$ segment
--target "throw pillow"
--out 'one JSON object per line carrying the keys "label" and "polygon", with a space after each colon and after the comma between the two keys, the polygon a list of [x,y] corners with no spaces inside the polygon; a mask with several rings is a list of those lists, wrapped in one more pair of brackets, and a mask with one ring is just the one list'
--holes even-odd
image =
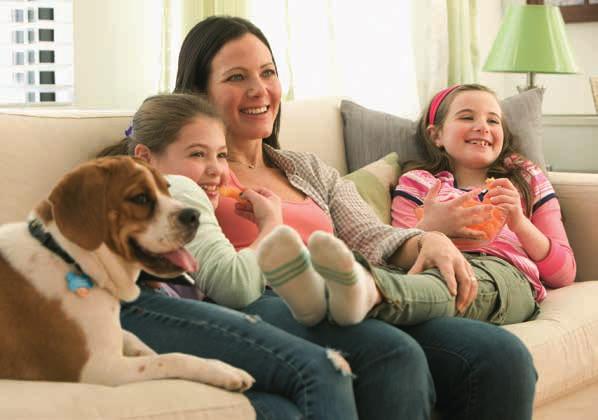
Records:
{"label": "throw pillow", "polygon": [[397,153],[393,152],[380,159],[369,164],[354,172],[345,175],[344,178],[354,182],[361,196],[370,206],[383,223],[390,224],[391,211],[391,190],[396,185],[400,171]]}
{"label": "throw pillow", "polygon": [[[389,114],[368,109],[348,100],[342,100],[341,105],[341,112],[348,170],[354,171],[370,163],[391,152],[398,152],[400,164],[410,160],[421,160],[423,154],[415,140],[416,122]],[[545,162],[542,149],[542,105],[543,89],[533,89],[503,100],[501,104],[506,122],[514,136],[514,141],[520,151],[528,158],[545,170]]]}

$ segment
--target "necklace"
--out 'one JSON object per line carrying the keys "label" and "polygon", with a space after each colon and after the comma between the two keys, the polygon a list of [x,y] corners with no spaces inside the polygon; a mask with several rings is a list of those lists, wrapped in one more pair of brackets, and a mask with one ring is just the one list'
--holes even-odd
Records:
{"label": "necklace", "polygon": [[248,167],[250,169],[255,169],[256,167],[256,163],[248,163],[242,162],[238,160],[228,157],[227,160],[228,162],[237,163],[244,166]]}

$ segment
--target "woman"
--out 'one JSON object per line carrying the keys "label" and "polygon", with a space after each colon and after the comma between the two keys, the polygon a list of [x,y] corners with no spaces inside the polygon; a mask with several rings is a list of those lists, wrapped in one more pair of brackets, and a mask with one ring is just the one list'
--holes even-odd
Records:
{"label": "woman", "polygon": [[[351,184],[341,180],[337,172],[311,155],[278,150],[277,138],[280,116],[281,91],[274,60],[267,40],[258,28],[244,19],[227,17],[211,17],[199,23],[189,32],[180,50],[176,90],[206,94],[222,117],[227,127],[227,141],[232,182],[242,187],[264,186],[281,197],[285,216],[292,213],[293,227],[300,227],[314,217],[306,216],[299,205],[306,204],[309,214],[314,215],[319,228],[328,225],[351,249],[355,249],[374,262],[390,262],[400,267],[437,267],[447,282],[457,283],[457,303],[466,308],[475,297],[475,284],[469,264],[443,235],[423,234],[418,230],[399,230],[380,224]],[[536,377],[530,355],[519,340],[504,330],[479,322],[457,318],[440,318],[403,331],[371,319],[355,326],[341,329],[325,322],[309,329],[296,321],[282,300],[271,293],[267,293],[244,310],[248,313],[258,314],[269,323],[318,344],[336,348],[344,352],[355,374],[354,389],[360,418],[388,418],[390,412],[398,418],[428,418],[436,395],[436,406],[449,418],[519,419],[530,418]],[[217,213],[224,228],[229,228],[228,237],[241,249],[255,234],[252,227],[236,216],[223,202]],[[418,342],[412,341],[405,331]]]}

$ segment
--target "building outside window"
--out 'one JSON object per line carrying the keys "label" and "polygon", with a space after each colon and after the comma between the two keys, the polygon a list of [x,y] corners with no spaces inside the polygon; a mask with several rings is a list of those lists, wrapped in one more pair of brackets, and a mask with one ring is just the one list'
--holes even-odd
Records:
{"label": "building outside window", "polygon": [[28,105],[39,103],[46,105],[51,103],[68,104],[73,102],[74,89],[73,80],[73,21],[72,0],[0,0],[0,106]]}

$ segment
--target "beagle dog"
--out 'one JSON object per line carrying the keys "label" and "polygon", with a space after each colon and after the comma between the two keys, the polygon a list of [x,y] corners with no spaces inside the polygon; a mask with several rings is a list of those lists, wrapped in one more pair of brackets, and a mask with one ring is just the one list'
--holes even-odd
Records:
{"label": "beagle dog", "polygon": [[179,353],[157,354],[134,335],[121,329],[119,301],[133,301],[140,293],[136,281],[141,269],[159,277],[174,277],[186,271],[198,271],[197,263],[183,246],[193,238],[199,225],[199,212],[182,204],[170,197],[166,180],[147,164],[129,157],[107,157],[84,163],[65,175],[42,202],[32,212],[29,223],[16,223],[0,226],[0,322],[3,338],[0,347],[0,378],[13,379],[79,382],[110,385],[165,378],[184,378],[238,391],[247,390],[255,381],[248,373],[222,362]]}

